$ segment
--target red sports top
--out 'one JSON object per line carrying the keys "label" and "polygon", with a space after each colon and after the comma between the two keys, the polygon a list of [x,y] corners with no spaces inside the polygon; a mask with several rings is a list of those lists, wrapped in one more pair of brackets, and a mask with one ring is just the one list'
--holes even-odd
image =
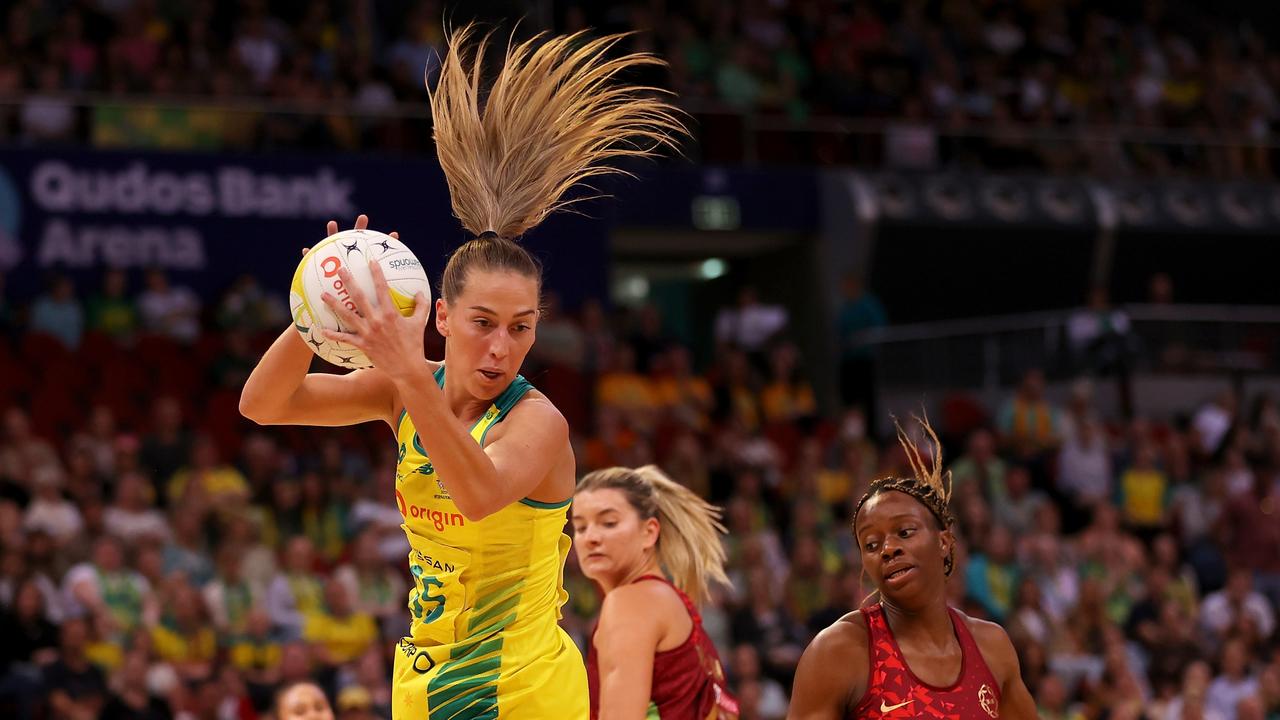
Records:
{"label": "red sports top", "polygon": [[[646,574],[635,581],[654,580],[665,583],[676,592],[684,604],[692,621],[692,629],[688,638],[677,647],[655,653],[647,720],[737,720],[739,711],[738,704],[726,687],[724,673],[715,647],[703,629],[700,616],[690,599],[678,588],[664,578]],[[593,632],[588,650],[587,663],[591,719],[595,720],[599,714],[600,677]]]}
{"label": "red sports top", "polygon": [[908,666],[880,605],[862,609],[869,631],[870,670],[867,691],[851,715],[852,720],[879,718],[894,720],[901,718],[927,718],[937,720],[985,720],[998,717],[1001,697],[1000,686],[985,661],[963,618],[953,609],[947,608],[963,653],[959,678],[951,685],[944,687],[930,685],[917,678]]}

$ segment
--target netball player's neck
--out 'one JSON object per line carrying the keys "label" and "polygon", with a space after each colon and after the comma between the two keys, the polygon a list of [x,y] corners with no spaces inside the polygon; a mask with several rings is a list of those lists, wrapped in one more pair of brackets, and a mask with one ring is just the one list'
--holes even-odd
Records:
{"label": "netball player's neck", "polygon": [[443,391],[446,403],[453,415],[469,425],[480,418],[489,408],[492,404],[493,399],[478,398],[468,392],[464,383],[460,382],[451,383],[446,382]]}
{"label": "netball player's neck", "polygon": [[886,597],[882,597],[881,603],[888,623],[895,636],[900,642],[904,640],[917,640],[932,644],[947,645],[952,643],[954,636],[954,628],[944,595],[918,608],[904,608],[895,604]]}
{"label": "netball player's neck", "polygon": [[645,560],[636,565],[619,578],[617,582],[610,587],[605,588],[606,594],[613,589],[630,584],[642,577],[649,575],[664,577],[661,567],[654,552],[650,551],[645,554]]}

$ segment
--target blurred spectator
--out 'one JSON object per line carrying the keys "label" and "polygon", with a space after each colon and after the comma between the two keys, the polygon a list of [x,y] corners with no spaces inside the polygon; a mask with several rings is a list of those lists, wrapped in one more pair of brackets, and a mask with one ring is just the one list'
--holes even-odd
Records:
{"label": "blurred spectator", "polygon": [[57,465],[46,465],[32,470],[32,485],[33,497],[24,514],[23,528],[28,531],[40,531],[46,533],[59,547],[65,547],[78,537],[84,526],[83,518],[77,506],[63,496],[65,477],[63,472]]}
{"label": "blurred spectator", "polygon": [[193,291],[185,287],[172,285],[164,271],[159,269],[152,269],[146,273],[146,288],[137,298],[139,313],[145,331],[169,337],[183,343],[193,343],[200,331],[199,321],[200,301]]}
{"label": "blurred spectator", "polygon": [[1009,528],[1016,536],[1023,536],[1030,533],[1034,528],[1039,510],[1049,502],[1048,495],[1031,487],[1030,473],[1024,467],[1014,466],[1007,472],[1005,490],[994,497],[992,507],[997,523]]}
{"label": "blurred spectator", "polygon": [[[715,337],[717,342],[744,351],[749,355],[760,359],[767,343],[785,328],[789,321],[786,309],[778,305],[766,305],[759,301],[756,289],[752,286],[745,286],[739,291],[737,306],[721,308],[715,323]],[[763,367],[764,363],[759,361],[758,366]]]}
{"label": "blurred spectator", "polygon": [[775,679],[792,677],[803,647],[805,637],[804,630],[780,603],[769,579],[770,571],[763,566],[756,566],[749,571],[746,586],[746,601],[741,609],[733,616],[733,638],[736,643],[748,643],[754,646],[762,662],[764,674]]}
{"label": "blurred spectator", "polygon": [[126,341],[132,338],[138,328],[139,322],[137,310],[126,296],[127,275],[123,269],[111,268],[104,272],[100,292],[89,300],[88,307],[88,327],[118,341]]}
{"label": "blurred spectator", "polygon": [[61,627],[58,658],[43,670],[43,682],[49,693],[49,705],[55,716],[72,720],[91,720],[98,717],[107,699],[107,687],[103,673],[86,659],[85,649],[88,638],[87,621],[75,617],[65,621]]}
{"label": "blurred spectator", "polygon": [[111,408],[105,405],[94,405],[90,411],[86,427],[72,435],[67,452],[74,458],[82,458],[98,478],[109,478],[115,475],[118,434],[115,418]]}
{"label": "blurred spectator", "polygon": [[338,694],[336,705],[337,717],[341,720],[374,720],[378,717],[373,710],[372,699],[368,691],[363,686],[353,685],[343,688]]}
{"label": "blurred spectator", "polygon": [[798,352],[794,345],[784,343],[774,348],[770,355],[770,379],[761,390],[760,405],[765,422],[771,424],[790,423],[812,419],[817,411],[816,401],[812,388],[802,375],[798,365]]}
{"label": "blurred spectator", "polygon": [[158,659],[171,665],[186,682],[208,679],[213,676],[218,648],[218,642],[202,597],[193,585],[180,576],[168,585],[164,604],[166,610],[151,630],[156,655]]}
{"label": "blurred spectator", "polygon": [[1243,700],[1257,696],[1258,687],[1257,678],[1250,673],[1247,666],[1248,658],[1246,645],[1238,639],[1230,639],[1222,647],[1219,663],[1220,674],[1210,683],[1206,698],[1206,708],[1217,712],[1228,720],[1235,720],[1238,708]]}
{"label": "blurred spectator", "polygon": [[356,609],[345,585],[340,580],[330,579],[324,585],[324,606],[321,611],[312,613],[306,618],[302,635],[312,646],[314,655],[321,663],[334,669],[355,661],[367,651],[380,637],[376,622],[372,616]]}
{"label": "blurred spectator", "polygon": [[21,105],[19,116],[22,137],[29,142],[49,142],[71,140],[75,129],[76,109],[70,98],[63,93],[63,73],[55,64],[45,64],[34,72],[38,80],[36,92],[27,96]]}
{"label": "blurred spectator", "polygon": [[120,476],[115,489],[114,503],[105,510],[104,521],[106,531],[132,547],[147,542],[163,542],[169,540],[170,530],[164,514],[155,508],[151,484],[141,473],[129,472]]}
{"label": "blurred spectator", "polygon": [[655,365],[655,358],[664,355],[671,342],[664,332],[662,325],[662,317],[656,306],[649,304],[640,308],[635,319],[635,326],[627,341],[634,353],[635,367],[641,374],[652,375],[658,374]]}
{"label": "blurred spectator", "polygon": [[224,329],[242,331],[249,333],[278,328],[284,324],[288,317],[287,309],[279,299],[265,292],[253,275],[245,274],[236,280],[224,296],[218,310],[218,322]]}
{"label": "blurred spectator", "polygon": [[1013,609],[1018,587],[1018,573],[1013,561],[1013,537],[1004,525],[995,525],[988,536],[985,549],[969,558],[966,569],[965,582],[968,595],[980,604],[988,617],[1002,624]]}
{"label": "blurred spectator", "polygon": [[244,477],[234,466],[221,461],[216,444],[210,437],[202,435],[196,437],[191,447],[190,465],[181,468],[174,473],[168,483],[167,490],[170,505],[192,505],[219,511],[223,511],[238,506],[249,498],[249,487]]}
{"label": "blurred spectator", "polygon": [[1143,537],[1150,537],[1165,526],[1170,487],[1168,478],[1156,465],[1156,448],[1150,443],[1144,443],[1137,448],[1132,464],[1121,475],[1118,485],[1118,502],[1125,522]]}
{"label": "blurred spectator", "polygon": [[650,415],[656,406],[653,388],[647,377],[641,374],[636,366],[634,350],[628,345],[619,346],[613,356],[613,365],[607,371],[602,372],[598,381],[595,394],[599,405],[619,411],[632,423],[647,427],[650,422]]}
{"label": "blurred spectator", "polygon": [[714,404],[712,389],[706,378],[693,373],[691,354],[687,348],[673,344],[667,350],[662,364],[666,372],[653,379],[652,387],[658,406],[690,430],[703,431],[708,429],[709,416]]}
{"label": "blurred spectator", "polygon": [[756,683],[759,690],[750,711],[763,720],[781,720],[786,714],[788,703],[783,687],[776,680],[762,675],[759,655],[755,645],[744,643],[735,647],[730,668],[732,681],[739,686],[745,683]]}
{"label": "blurred spectator", "polygon": [[240,28],[232,43],[235,58],[248,72],[254,84],[260,88],[265,88],[269,83],[274,72],[281,62],[281,49],[277,41],[269,30],[263,9],[257,9],[241,19]]}
{"label": "blurred spectator", "polygon": [[192,442],[190,434],[183,424],[182,408],[177,399],[167,395],[156,397],[152,405],[151,420],[148,431],[143,435],[138,457],[139,463],[149,474],[154,485],[155,497],[162,507],[167,507],[169,500],[168,485],[179,469],[187,464],[191,456]]}
{"label": "blurred spectator", "polygon": [[204,506],[198,505],[176,506],[170,508],[169,526],[172,532],[169,541],[164,544],[162,553],[163,571],[166,578],[176,573],[180,573],[197,586],[201,586],[213,577],[213,568],[206,541]]}
{"label": "blurred spectator", "polygon": [[1229,572],[1226,587],[1211,593],[1205,597],[1200,610],[1200,623],[1216,644],[1246,620],[1252,624],[1261,638],[1269,638],[1276,627],[1275,611],[1265,596],[1255,590],[1253,584],[1253,572],[1246,567],[1236,566]]}
{"label": "blurred spectator", "polygon": [[345,587],[347,595],[354,603],[357,612],[373,617],[381,626],[383,639],[397,639],[403,635],[403,607],[407,586],[402,573],[383,560],[379,554],[378,540],[383,531],[375,527],[368,527],[358,534],[352,544],[349,561],[335,570],[333,578]]}
{"label": "blurred spectator", "polygon": [[288,540],[283,557],[283,568],[272,580],[267,592],[266,607],[274,627],[284,638],[292,640],[302,637],[303,629],[309,618],[322,612],[324,605],[324,592],[322,583],[311,573],[314,563],[314,548],[310,540],[302,536],[294,536]]}
{"label": "blurred spectator", "polygon": [[582,329],[565,314],[558,293],[548,291],[544,298],[544,308],[539,318],[537,329],[538,341],[530,351],[529,360],[579,370],[583,367],[584,341]]}
{"label": "blurred spectator", "polygon": [[202,596],[212,622],[224,644],[229,644],[231,640],[244,636],[248,629],[249,617],[266,593],[246,579],[243,572],[244,548],[236,543],[226,543],[217,549],[215,577],[202,587]]}
{"label": "blurred spectator", "polygon": [[0,447],[0,476],[14,482],[20,498],[25,502],[25,492],[30,490],[30,484],[34,470],[43,467],[59,467],[61,463],[52,444],[33,433],[29,414],[17,405],[8,407],[4,414],[4,437]]}
{"label": "blurred spectator", "polygon": [[[0,629],[6,641],[0,651],[0,679],[12,674],[16,680],[26,683],[36,680],[29,671],[37,667],[47,665],[55,659],[58,646],[58,628],[47,618],[43,594],[35,581],[27,580],[17,586],[12,606],[0,612]],[[34,689],[27,683],[23,688],[28,692]]]}
{"label": "blurred spectator", "polygon": [[1113,369],[1119,370],[1132,352],[1130,333],[1130,319],[1125,312],[1111,307],[1107,290],[1103,288],[1093,288],[1089,291],[1088,306],[1072,314],[1067,323],[1067,337],[1079,362],[1086,368],[1093,371]]}
{"label": "blurred spectator", "polygon": [[102,536],[94,543],[91,560],[73,566],[67,573],[63,583],[66,606],[70,615],[90,618],[113,636],[123,637],[141,625],[153,621],[158,610],[152,587],[144,577],[126,565],[123,551],[118,540],[110,536]]}
{"label": "blurred spectator", "polygon": [[1229,389],[1224,389],[1211,401],[1202,406],[1195,414],[1193,424],[1197,438],[1196,450],[1203,456],[1216,456],[1222,449],[1236,420],[1237,406],[1237,398],[1235,392]]}
{"label": "blurred spectator", "polygon": [[110,683],[111,694],[102,711],[101,720],[165,720],[172,717],[168,704],[161,698],[153,694],[148,685],[148,675],[149,663],[146,654],[138,652],[129,652],[125,657],[120,667],[113,676]]}
{"label": "blurred spectator", "polygon": [[247,615],[243,633],[223,638],[224,645],[229,646],[228,659],[231,665],[242,673],[251,695],[259,697],[269,696],[271,690],[280,682],[283,653],[283,646],[271,631],[271,621],[265,610],[255,606]]}
{"label": "blurred spectator", "polygon": [[57,338],[67,349],[76,350],[79,346],[83,335],[85,323],[83,310],[75,296],[75,288],[69,277],[57,276],[51,280],[49,290],[33,302],[30,313],[30,330],[37,332],[42,332]]}
{"label": "blurred spectator", "polygon": [[375,647],[366,652],[357,662],[355,669],[349,675],[349,681],[344,684],[347,686],[356,685],[368,693],[372,710],[379,717],[386,718],[391,716],[391,701],[392,691],[390,677],[384,655],[380,648]]}
{"label": "blurred spectator", "polygon": [[1025,373],[1015,393],[1003,406],[998,417],[998,425],[1004,446],[1016,457],[1032,463],[1046,451],[1055,448],[1059,440],[1060,422],[1057,411],[1043,396],[1045,379],[1041,370],[1032,370]]}

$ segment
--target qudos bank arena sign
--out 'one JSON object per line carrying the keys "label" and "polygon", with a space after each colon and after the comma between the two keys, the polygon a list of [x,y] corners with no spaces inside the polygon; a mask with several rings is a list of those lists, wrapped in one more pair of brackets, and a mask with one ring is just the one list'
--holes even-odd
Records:
{"label": "qudos bank arena sign", "polygon": [[[0,149],[0,267],[12,292],[23,297],[39,291],[50,270],[72,274],[83,297],[94,291],[104,268],[145,269],[159,266],[205,295],[216,296],[241,274],[257,275],[265,287],[286,288],[301,249],[323,238],[325,221],[335,218],[346,227],[360,213],[368,213],[375,229],[398,230],[435,276],[443,267],[445,255],[466,237],[452,215],[444,176],[432,159],[319,155],[241,155],[146,152],[52,152]],[[600,222],[570,215],[550,222],[557,230],[548,240],[530,239],[530,248],[556,258],[547,268],[549,285],[558,277],[574,278],[567,295],[600,293],[590,278],[604,278],[607,258],[606,230]],[[573,243],[572,250],[547,246]]]}

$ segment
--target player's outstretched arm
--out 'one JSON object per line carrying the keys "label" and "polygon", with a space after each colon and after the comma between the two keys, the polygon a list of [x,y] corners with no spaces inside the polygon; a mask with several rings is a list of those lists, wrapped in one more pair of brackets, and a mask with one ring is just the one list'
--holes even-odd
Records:
{"label": "player's outstretched arm", "polygon": [[[263,425],[289,424],[323,426],[343,426],[377,419],[392,424],[397,404],[394,386],[386,374],[374,368],[338,375],[308,372],[314,355],[300,334],[291,325],[278,337],[256,366],[242,389],[239,410],[247,418]],[[360,215],[354,224],[358,230],[368,226],[368,216]],[[338,231],[337,222],[329,221],[327,229],[330,236]]]}
{"label": "player's outstretched arm", "polygon": [[858,621],[846,616],[818,634],[802,655],[796,673],[787,720],[842,720],[864,691],[867,672],[868,642],[866,628]]}

